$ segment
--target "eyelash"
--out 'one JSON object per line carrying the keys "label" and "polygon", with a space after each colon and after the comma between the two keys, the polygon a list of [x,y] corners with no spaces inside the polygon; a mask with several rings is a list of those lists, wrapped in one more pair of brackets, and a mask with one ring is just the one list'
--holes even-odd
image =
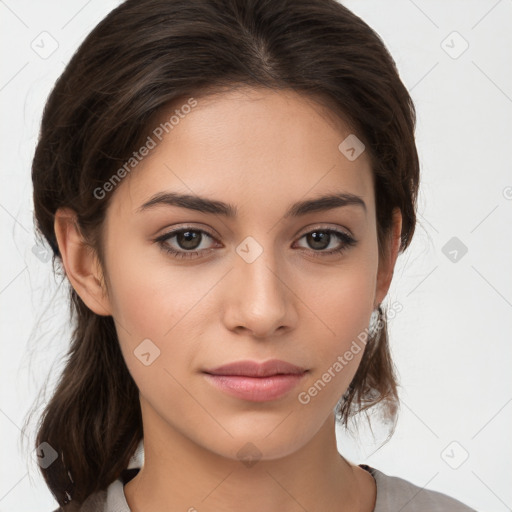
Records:
{"label": "eyelash", "polygon": [[[197,257],[202,257],[200,253],[208,253],[214,250],[214,248],[192,251],[177,250],[170,247],[166,242],[180,233],[189,231],[202,233],[215,240],[215,237],[206,231],[201,229],[189,227],[183,227],[164,234],[155,239],[154,242],[159,244],[162,250],[169,254],[176,259],[194,259]],[[357,244],[357,240],[342,231],[335,230],[331,228],[324,228],[318,227],[301,235],[300,239],[309,234],[317,232],[327,233],[336,237],[343,242],[340,248],[327,251],[323,250],[310,250],[314,257],[326,257],[336,255],[340,256],[351,247]],[[309,249],[302,248],[304,251]]]}

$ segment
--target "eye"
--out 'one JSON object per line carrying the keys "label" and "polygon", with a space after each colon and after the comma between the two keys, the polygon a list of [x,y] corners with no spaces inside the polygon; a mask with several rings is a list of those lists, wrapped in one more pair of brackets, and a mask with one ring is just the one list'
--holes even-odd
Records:
{"label": "eye", "polygon": [[[214,237],[205,231],[195,228],[188,228],[187,227],[174,230],[159,237],[154,241],[160,244],[162,249],[176,258],[192,258],[197,257],[200,253],[209,252],[214,248],[205,248],[201,246],[205,240],[209,239],[214,240]],[[170,241],[175,239],[173,245]]]}
{"label": "eye", "polygon": [[[208,240],[216,240],[213,235],[201,229],[189,227],[183,227],[171,231],[162,235],[154,240],[167,253],[177,259],[193,259],[201,257],[214,250],[214,247],[208,247]],[[353,237],[344,232],[329,228],[324,228],[320,227],[301,236],[298,241],[305,239],[309,247],[300,247],[298,248],[306,250],[315,257],[328,257],[334,255],[340,255],[358,242]],[[203,247],[206,243],[207,247]]]}
{"label": "eye", "polygon": [[339,255],[357,243],[353,237],[344,232],[332,229],[333,228],[318,228],[303,235],[299,240],[305,239],[309,247],[313,249],[313,256],[318,257],[327,256],[336,254]]}

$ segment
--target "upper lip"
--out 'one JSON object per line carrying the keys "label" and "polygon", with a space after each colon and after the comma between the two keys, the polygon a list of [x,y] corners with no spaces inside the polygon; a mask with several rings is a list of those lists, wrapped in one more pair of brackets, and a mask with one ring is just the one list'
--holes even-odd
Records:
{"label": "upper lip", "polygon": [[205,373],[214,375],[235,376],[262,377],[266,377],[281,374],[302,374],[307,370],[305,369],[281,360],[274,359],[262,362],[248,360],[232,362],[212,369],[205,370]]}

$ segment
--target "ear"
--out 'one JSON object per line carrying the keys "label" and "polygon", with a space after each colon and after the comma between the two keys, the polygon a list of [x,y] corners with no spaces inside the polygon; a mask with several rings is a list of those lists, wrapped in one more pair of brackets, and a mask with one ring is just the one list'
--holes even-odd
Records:
{"label": "ear", "polygon": [[377,285],[375,301],[377,305],[383,301],[389,289],[393,275],[395,264],[398,256],[401,240],[402,216],[399,209],[396,207],[393,211],[391,240],[386,245],[384,258],[379,261],[377,280]]}
{"label": "ear", "polygon": [[69,208],[59,208],[55,215],[54,228],[65,272],[71,284],[88,308],[98,315],[105,316],[111,315],[111,309],[106,290],[104,278],[99,261],[95,252],[86,242],[79,228],[75,212]]}

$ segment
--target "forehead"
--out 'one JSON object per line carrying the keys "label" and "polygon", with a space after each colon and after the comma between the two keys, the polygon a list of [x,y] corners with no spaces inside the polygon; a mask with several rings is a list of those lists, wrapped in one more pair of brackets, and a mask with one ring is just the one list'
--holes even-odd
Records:
{"label": "forehead", "polygon": [[167,190],[190,194],[206,195],[227,200],[231,203],[265,207],[283,205],[307,196],[336,192],[348,192],[362,196],[369,207],[373,204],[373,182],[369,159],[365,152],[351,162],[338,147],[351,133],[349,127],[326,107],[305,96],[292,91],[279,91],[243,88],[224,93],[197,97],[194,108],[183,108],[187,103],[187,98],[159,112],[150,123],[148,133],[156,144],[119,186],[112,199],[112,208],[134,211],[153,194]]}

